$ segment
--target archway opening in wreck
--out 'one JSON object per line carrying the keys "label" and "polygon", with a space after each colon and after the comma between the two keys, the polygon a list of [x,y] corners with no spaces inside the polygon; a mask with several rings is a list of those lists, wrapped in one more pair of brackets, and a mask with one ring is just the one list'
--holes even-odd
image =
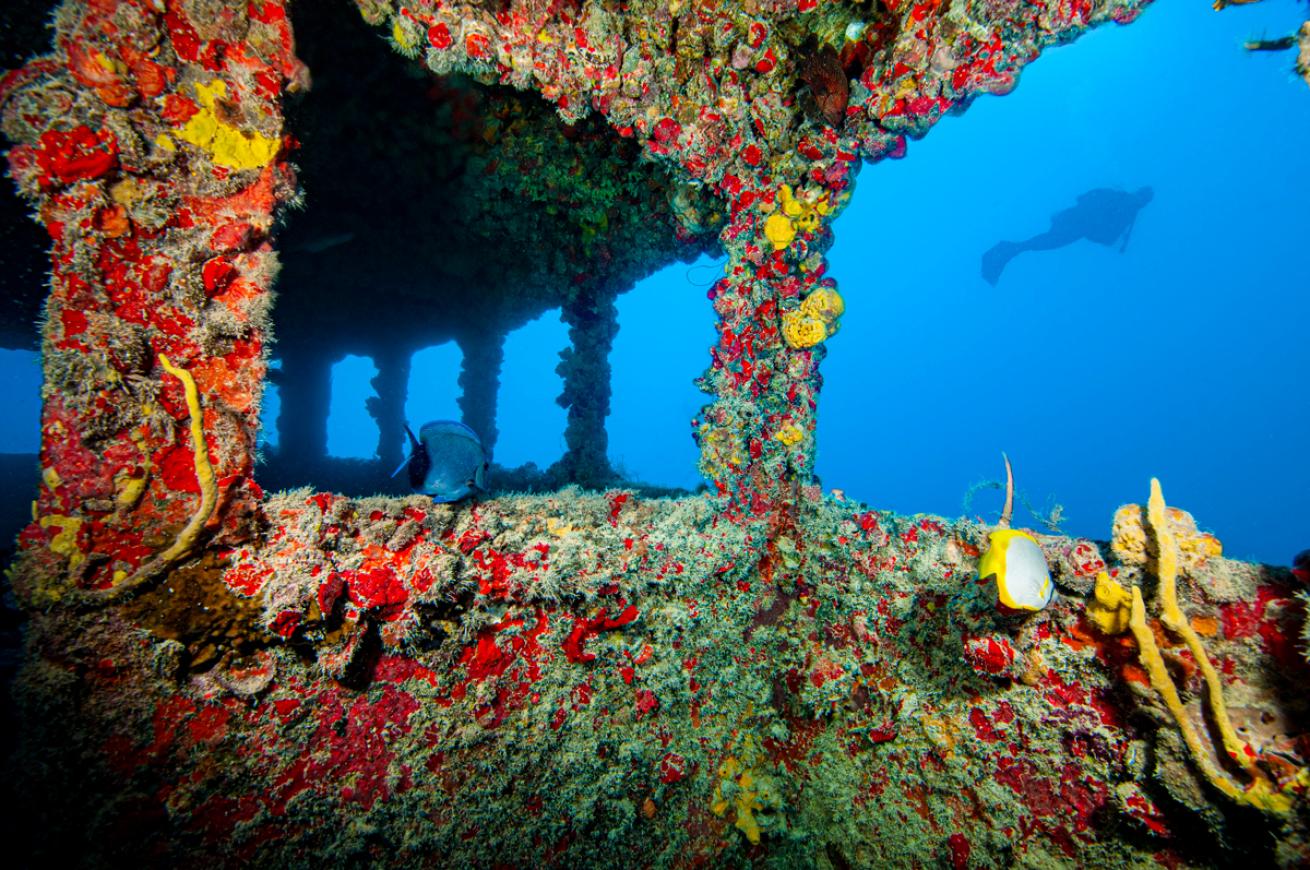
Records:
{"label": "archway opening in wreck", "polygon": [[372,383],[379,371],[371,358],[348,354],[331,366],[331,394],[327,424],[327,438],[326,449],[328,457],[335,459],[371,460],[378,454],[379,440],[379,428],[367,411],[368,404],[377,398]]}
{"label": "archway opening in wreck", "polygon": [[256,446],[260,456],[266,458],[269,451],[275,451],[279,446],[278,431],[281,409],[280,387],[277,382],[281,374],[281,360],[273,356],[268,363],[268,372],[264,386],[260,408],[260,428],[256,438]]}
{"label": "archway opening in wreck", "polygon": [[40,435],[40,401],[42,372],[39,352],[31,350],[0,347],[0,386],[6,399],[5,415],[0,416],[0,454],[21,454],[30,458],[38,452]]}
{"label": "archway opening in wreck", "polygon": [[564,438],[567,419],[565,411],[556,400],[563,390],[563,382],[557,370],[563,351],[569,347],[568,329],[559,309],[553,309],[510,332],[505,343],[505,357],[498,397],[497,429],[499,433],[492,460],[507,469],[518,468],[530,464],[537,469],[544,469],[559,461],[567,449]]}
{"label": "archway opening in wreck", "polygon": [[[618,297],[618,330],[611,355],[612,377],[622,387],[614,392],[608,426],[610,458],[625,478],[660,487],[694,489],[703,485],[697,467],[698,449],[690,435],[692,422],[706,402],[706,395],[695,384],[709,362],[708,348],[715,344],[715,314],[707,290],[723,272],[723,260],[703,256],[691,264],[674,263],[639,281],[633,290]],[[658,364],[653,364],[651,348],[658,348]],[[668,329],[668,323],[682,324],[678,329]]]}
{"label": "archway opening in wreck", "polygon": [[[463,355],[457,343],[451,341],[419,349],[410,359],[404,416],[411,430],[416,434],[425,421],[443,419],[458,419],[462,416],[459,403],[460,393],[459,378],[463,363]],[[409,450],[408,437],[401,433],[397,444],[391,445],[394,452],[405,453]]]}
{"label": "archway opening in wreck", "polygon": [[22,496],[0,500],[0,563],[4,562],[11,551],[14,534],[32,519],[28,493],[33,491],[40,472],[37,457],[40,435],[41,380],[42,374],[39,352],[23,348],[9,348],[0,343],[0,386],[6,400],[4,413],[0,420],[0,491]]}
{"label": "archway opening in wreck", "polygon": [[[273,314],[279,412],[276,449],[264,449],[258,478],[267,489],[307,485],[354,495],[406,492],[404,476],[390,477],[407,453],[404,426],[450,416],[474,428],[492,453],[491,489],[535,491],[571,484],[599,487],[627,484],[611,464],[606,421],[612,401],[610,350],[618,327],[616,299],[658,268],[717,249],[718,203],[698,186],[681,185],[595,115],[567,125],[541,97],[456,76],[437,77],[404,59],[344,4],[296,12],[297,51],[311,70],[312,87],[287,102],[288,124],[300,147],[294,156],[304,201],[285,216],[277,241],[281,265]],[[331,364],[347,355],[368,357],[377,368],[365,404],[377,450],[332,457],[327,420],[332,403]],[[503,407],[509,336],[556,309],[568,334],[564,346],[545,349],[530,363],[543,394]],[[410,413],[417,386],[414,354],[434,345],[458,348],[456,411]],[[685,414],[678,415],[679,438],[688,444],[687,481],[693,481],[695,456]],[[536,411],[534,424],[521,423],[514,412],[524,404],[546,409],[558,402],[558,412]],[[684,326],[668,314],[659,327],[666,339]],[[553,416],[563,431],[540,422]],[[713,338],[700,337],[701,355]]]}

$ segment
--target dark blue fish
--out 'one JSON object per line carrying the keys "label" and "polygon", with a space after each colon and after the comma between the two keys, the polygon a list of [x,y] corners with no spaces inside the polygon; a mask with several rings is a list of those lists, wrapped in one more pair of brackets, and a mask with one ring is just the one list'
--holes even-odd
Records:
{"label": "dark blue fish", "polygon": [[423,425],[417,439],[407,425],[405,429],[411,443],[411,454],[392,476],[407,468],[410,487],[417,493],[429,495],[438,503],[455,502],[485,488],[485,474],[489,464],[488,456],[477,433],[466,425],[456,421],[433,421]]}
{"label": "dark blue fish", "polygon": [[1292,573],[1301,583],[1310,585],[1310,549],[1299,552],[1294,558],[1292,565]]}

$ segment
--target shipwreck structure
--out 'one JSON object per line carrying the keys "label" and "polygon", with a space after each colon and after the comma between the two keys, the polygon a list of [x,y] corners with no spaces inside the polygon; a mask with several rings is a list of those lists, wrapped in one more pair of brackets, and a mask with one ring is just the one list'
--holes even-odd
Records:
{"label": "shipwreck structure", "polygon": [[[1224,864],[1243,854],[1289,864],[1306,861],[1305,662],[1295,643],[1304,615],[1289,572],[1224,560],[1217,542],[1160,497],[1120,510],[1110,543],[1035,535],[1058,592],[1040,612],[1000,612],[993,577],[977,577],[991,530],[972,522],[893,516],[818,490],[812,472],[822,359],[846,306],[823,258],[861,162],[892,157],[979,93],[1005,93],[1043,48],[1142,12],[1137,0],[746,0],[337,0],[66,0],[56,9],[53,47],[0,79],[9,173],[48,233],[50,282],[40,336],[45,379],[39,490],[8,579],[27,618],[10,785],[24,796],[18,817],[32,861],[299,864],[937,866]],[[464,418],[492,434],[500,341],[509,328],[560,305],[573,342],[561,365],[570,427],[554,490],[461,503],[262,486],[254,445],[270,352],[282,359],[286,454],[321,457],[329,351],[373,354],[385,383],[401,383],[411,349],[451,337],[465,350]],[[727,254],[726,274],[711,287],[719,335],[701,382],[709,400],[693,424],[707,494],[658,499],[615,485],[603,439],[614,298],[651,270],[712,250]],[[384,465],[401,420],[394,402],[375,404]]]}

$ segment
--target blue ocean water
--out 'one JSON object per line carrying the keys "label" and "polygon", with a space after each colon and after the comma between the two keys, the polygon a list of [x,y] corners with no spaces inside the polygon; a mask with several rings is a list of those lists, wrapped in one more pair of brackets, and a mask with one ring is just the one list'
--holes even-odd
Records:
{"label": "blue ocean water", "polygon": [[[887,509],[959,515],[970,484],[1001,475],[1000,451],[1014,461],[1018,486],[1039,509],[1062,503],[1069,533],[1105,538],[1118,504],[1145,501],[1150,476],[1160,477],[1168,503],[1188,509],[1224,542],[1227,555],[1284,564],[1310,544],[1310,347],[1304,335],[1310,307],[1303,261],[1310,236],[1310,90],[1291,74],[1292,55],[1245,52],[1244,39],[1292,33],[1303,18],[1305,6],[1284,0],[1214,12],[1203,4],[1157,2],[1131,26],[1107,26],[1043,55],[1026,70],[1012,95],[978,99],[963,116],[947,118],[899,162],[885,162],[864,170],[851,206],[836,222],[831,264],[850,306],[825,364],[818,471],[827,485]],[[980,254],[1000,239],[1021,239],[1046,229],[1048,217],[1093,187],[1154,188],[1155,199],[1140,213],[1126,252],[1085,242],[1052,252],[1024,254],[1011,263],[994,289],[979,278]],[[999,496],[976,498],[973,513],[999,509]]]}
{"label": "blue ocean water", "polygon": [[[864,168],[852,203],[836,223],[830,268],[849,304],[840,333],[830,341],[820,413],[818,471],[825,487],[896,512],[962,515],[970,488],[999,476],[1002,449],[1015,463],[1020,492],[1043,514],[1060,503],[1068,533],[1105,538],[1116,505],[1145,499],[1149,477],[1161,477],[1169,503],[1189,509],[1224,541],[1228,555],[1283,564],[1310,543],[1309,350],[1304,335],[1310,309],[1301,259],[1310,230],[1310,171],[1303,144],[1310,139],[1310,90],[1291,74],[1291,53],[1255,54],[1241,50],[1244,39],[1292,32],[1304,10],[1289,0],[1214,12],[1202,4],[1159,2],[1130,27],[1106,26],[1038,58],[1008,97],[984,97],[910,146],[907,158]],[[610,456],[632,479],[691,488],[698,484],[689,422],[706,399],[692,384],[707,364],[714,315],[704,292],[719,268],[707,260],[668,267],[619,298],[619,333],[614,344]],[[501,382],[497,463],[548,465],[563,453],[564,411],[552,402],[560,389],[554,366],[569,337],[556,311],[509,336]],[[1089,188],[1154,188],[1125,252],[1087,243],[1016,258],[994,288],[979,277],[980,256],[997,241],[1032,236]],[[363,408],[375,369],[367,358],[349,356],[335,366],[328,452],[370,458],[376,450],[377,430]],[[0,452],[32,453],[38,444],[39,368],[29,352],[2,351],[0,368],[9,413],[0,417]],[[457,415],[458,349],[450,344],[421,352],[413,359],[407,413],[412,423]],[[278,404],[273,387],[265,404],[265,444],[275,447]],[[966,506],[970,514],[995,515],[1000,496],[984,490]]]}
{"label": "blue ocean water", "polygon": [[41,372],[39,355],[32,351],[0,348],[0,393],[5,397],[6,413],[0,415],[0,453],[29,454],[38,452],[40,436],[40,398]]}

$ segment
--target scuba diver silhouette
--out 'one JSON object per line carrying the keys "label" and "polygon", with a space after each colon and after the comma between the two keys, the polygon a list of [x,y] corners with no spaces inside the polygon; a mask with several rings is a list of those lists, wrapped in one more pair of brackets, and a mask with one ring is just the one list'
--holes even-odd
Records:
{"label": "scuba diver silhouette", "polygon": [[1153,190],[1148,185],[1133,193],[1103,188],[1094,189],[1080,195],[1075,205],[1052,216],[1050,227],[1044,232],[1021,242],[1001,241],[982,255],[981,276],[991,285],[995,287],[1004,268],[1013,258],[1026,251],[1051,250],[1069,245],[1083,238],[1108,247],[1118,242],[1120,254],[1126,249],[1138,213],[1153,197]]}

